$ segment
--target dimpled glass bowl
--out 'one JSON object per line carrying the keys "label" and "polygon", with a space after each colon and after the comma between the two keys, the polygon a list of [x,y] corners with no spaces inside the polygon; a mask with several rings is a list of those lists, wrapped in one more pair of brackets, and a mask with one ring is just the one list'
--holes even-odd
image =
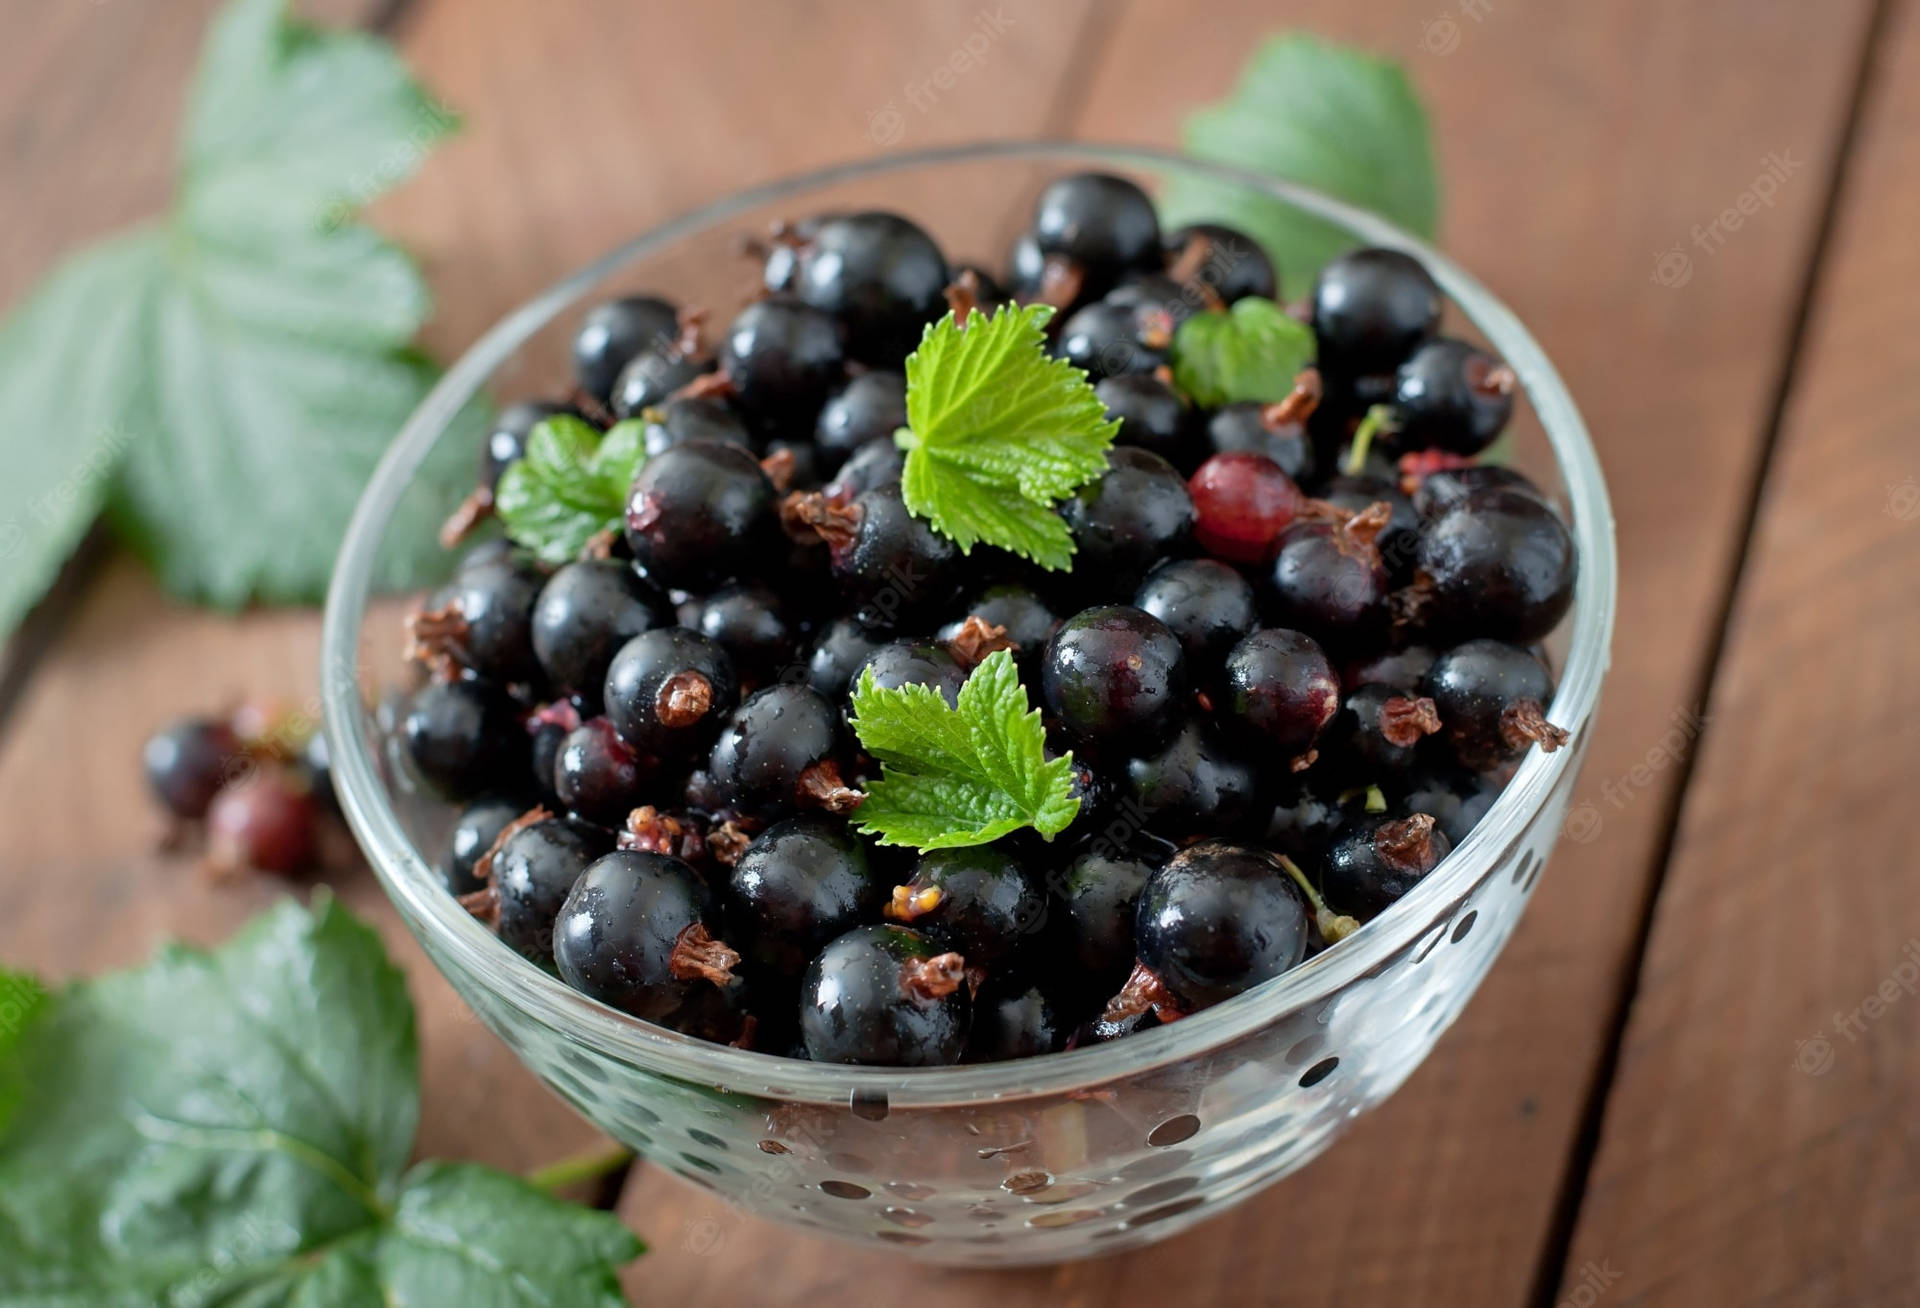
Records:
{"label": "dimpled glass bowl", "polygon": [[[1509,936],[1559,835],[1606,669],[1615,598],[1613,529],[1599,467],[1580,418],[1554,369],[1515,317],[1458,267],[1379,220],[1288,184],[1145,149],[1024,142],[937,150],[847,165],[735,195],[644,234],[507,314],[448,373],[403,429],[368,489],[340,554],[323,633],[325,716],[344,810],[389,895],[431,958],[488,1026],[538,1075],[602,1129],[688,1181],[764,1217],[943,1264],[1043,1263],[1140,1246],[1199,1222],[1305,1164],[1406,1079],[1466,1004]],[[1087,168],[1124,174],[1159,195],[1169,182],[1238,191],[1321,217],[1364,243],[1402,247],[1422,259],[1452,300],[1447,331],[1478,335],[1517,370],[1526,396],[1516,412],[1511,457],[1567,508],[1582,562],[1574,610],[1548,645],[1561,679],[1549,716],[1573,735],[1558,753],[1531,752],[1486,818],[1413,892],[1351,939],[1235,1000],[1120,1042],[1027,1060],[940,1070],[832,1067],[720,1047],[645,1024],[578,994],[504,947],[447,896],[432,866],[452,814],[415,792],[381,736],[379,701],[403,680],[396,608],[370,601],[371,584],[396,546],[388,531],[397,511],[445,514],[463,491],[415,474],[436,442],[474,439],[455,417],[481,391],[498,403],[567,389],[567,341],[580,311],[607,295],[653,290],[712,310],[716,332],[755,284],[736,243],[776,219],[865,207],[897,208],[926,225],[953,259],[999,263],[1047,179]]]}

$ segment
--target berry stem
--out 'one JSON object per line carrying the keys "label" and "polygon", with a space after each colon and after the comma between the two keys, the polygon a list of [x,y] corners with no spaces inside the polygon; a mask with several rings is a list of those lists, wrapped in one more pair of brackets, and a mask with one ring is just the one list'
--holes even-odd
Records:
{"label": "berry stem", "polygon": [[1316,925],[1327,944],[1332,945],[1342,940],[1359,928],[1360,922],[1352,916],[1333,913],[1306,875],[1290,857],[1279,855],[1278,862],[1301,889],[1314,913]]}
{"label": "berry stem", "polygon": [[1390,405],[1376,404],[1369,408],[1354,432],[1344,470],[1349,476],[1358,476],[1363,472],[1367,455],[1374,437],[1380,432],[1394,430],[1394,413]]}
{"label": "berry stem", "polygon": [[569,1156],[528,1172],[524,1178],[530,1185],[550,1193],[556,1193],[580,1184],[608,1176],[630,1165],[636,1157],[630,1149],[616,1147]]}

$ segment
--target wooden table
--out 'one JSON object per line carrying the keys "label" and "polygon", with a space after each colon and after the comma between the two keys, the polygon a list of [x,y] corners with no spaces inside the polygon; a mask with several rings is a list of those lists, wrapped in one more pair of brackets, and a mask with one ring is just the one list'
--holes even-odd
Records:
{"label": "wooden table", "polygon": [[[620,1208],[655,1248],[629,1275],[638,1301],[711,1303],[1536,1305],[1910,1304],[1920,1300],[1920,1001],[1903,958],[1920,931],[1913,800],[1920,748],[1920,4],[1891,0],[1542,3],[1300,0],[1290,6],[1011,0],[989,57],[908,122],[898,149],[977,137],[1049,135],[1173,143],[1185,109],[1220,92],[1258,36],[1281,25],[1312,28],[1404,60],[1431,106],[1448,195],[1441,242],[1529,320],[1582,402],[1609,472],[1619,524],[1622,606],[1602,724],[1576,800],[1593,806],[1591,839],[1564,842],[1530,912],[1480,996],[1404,1090],[1326,1157],[1243,1207],[1149,1252],[1035,1272],[936,1274],[751,1222],[644,1166],[630,1176]],[[621,235],[743,184],[875,150],[867,118],[944,62],[973,26],[977,1],[913,5],[331,0],[312,11],[385,29],[469,127],[374,218],[421,255],[440,300],[429,344],[449,355],[504,308]],[[217,617],[172,606],[133,565],[95,547],[10,651],[0,701],[0,958],[59,976],[131,961],[168,933],[215,939],[276,892],[269,885],[207,891],[181,864],[151,854],[157,824],[138,789],[137,743],[159,719],[246,691],[311,694],[318,618],[308,611]],[[62,249],[153,208],[165,195],[172,126],[209,0],[3,0],[10,40],[0,44],[0,301],[11,303]],[[421,1148],[523,1167],[592,1143],[592,1132],[539,1088],[430,971],[363,874],[342,893],[388,929],[422,1004],[428,1109]],[[1736,203],[1773,155],[1792,165],[1775,198],[1713,250],[1690,237]],[[1684,285],[1655,278],[1656,257],[1675,248],[1691,261]],[[1673,750],[1668,728],[1692,712],[1707,723]],[[1439,17],[1456,23],[1457,42],[1428,39]]]}

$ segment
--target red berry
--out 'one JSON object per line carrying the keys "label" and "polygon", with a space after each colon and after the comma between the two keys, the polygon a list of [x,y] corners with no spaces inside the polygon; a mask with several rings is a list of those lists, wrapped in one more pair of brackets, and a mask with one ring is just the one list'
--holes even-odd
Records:
{"label": "red berry", "polygon": [[1305,500],[1297,485],[1273,460],[1256,452],[1238,451],[1215,455],[1202,464],[1190,480],[1189,489],[1196,511],[1195,536],[1202,547],[1215,557],[1239,563],[1262,563],[1274,557],[1281,533],[1291,524]]}
{"label": "red berry", "polygon": [[282,768],[259,768],[222,789],[208,812],[208,861],[216,871],[227,872],[249,869],[286,874],[302,870],[312,861],[315,852],[316,812],[310,793]]}

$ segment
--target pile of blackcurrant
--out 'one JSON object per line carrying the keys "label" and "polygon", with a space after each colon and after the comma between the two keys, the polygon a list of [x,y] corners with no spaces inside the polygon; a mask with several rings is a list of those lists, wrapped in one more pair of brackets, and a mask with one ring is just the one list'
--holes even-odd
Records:
{"label": "pile of blackcurrant", "polygon": [[[1181,324],[1249,297],[1278,298],[1277,269],[1246,234],[1204,223],[1164,234],[1149,196],[1123,178],[1086,173],[1047,186],[1002,278],[949,258],[921,226],[892,212],[835,213],[780,227],[761,244],[765,290],[724,326],[652,296],[611,300],[588,313],[575,342],[573,392],[505,409],[484,448],[482,484],[453,531],[481,521],[537,422],[558,415],[644,422],[646,452],[617,531],[558,568],[499,538],[468,548],[451,582],[422,601],[408,623],[420,677],[393,725],[416,783],[463,807],[442,864],[446,886],[511,947],[587,994],[647,1021],[718,1042],[816,1061],[915,1066],[1031,1056],[1134,1032],[1230,999],[1331,946],[1418,884],[1475,825],[1528,749],[1565,742],[1546,715],[1554,684],[1540,642],[1570,608],[1577,558],[1560,510],[1521,473],[1477,460],[1509,422],[1515,374],[1474,344],[1440,334],[1444,298],[1420,262],[1393,249],[1356,249],[1325,266],[1294,319],[1310,326],[1318,357],[1285,394],[1204,408],[1173,383]],[[1105,472],[1056,505],[1075,545],[1072,569],[1050,571],[987,543],[964,551],[909,507],[895,433],[908,422],[906,362],[930,322],[1009,301],[1052,304],[1050,349],[1084,371],[1118,428]],[[983,657],[1008,648],[1056,756],[1071,752],[1078,817],[1055,839],[1026,828],[989,844],[915,852],[860,835],[858,811],[877,768],[850,725],[850,686],[928,686],[952,704]]]}
{"label": "pile of blackcurrant", "polygon": [[249,701],[224,714],[182,718],[153,733],[143,748],[143,765],[149,789],[172,823],[168,844],[184,843],[190,835],[204,834],[205,868],[216,877],[244,871],[292,874],[310,871],[320,859],[324,818],[335,809],[328,744],[309,715],[280,705]]}

